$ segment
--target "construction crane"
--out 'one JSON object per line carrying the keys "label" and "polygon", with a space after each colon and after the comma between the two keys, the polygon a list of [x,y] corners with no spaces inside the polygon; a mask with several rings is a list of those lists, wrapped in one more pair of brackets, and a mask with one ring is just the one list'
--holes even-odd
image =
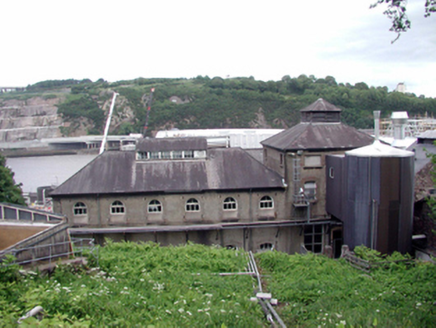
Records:
{"label": "construction crane", "polygon": [[99,154],[101,154],[104,152],[107,140],[107,137],[109,129],[115,103],[116,98],[118,94],[119,93],[114,92],[111,104],[110,109],[106,123],[103,138],[101,145]]}
{"label": "construction crane", "polygon": [[[151,88],[149,98],[148,96],[147,105],[146,120],[144,125],[143,132],[143,137],[146,137],[147,130],[148,128],[149,116],[151,108],[152,98],[153,98],[153,94],[155,90],[154,88]],[[144,100],[146,97],[146,95],[144,95],[143,98]]]}

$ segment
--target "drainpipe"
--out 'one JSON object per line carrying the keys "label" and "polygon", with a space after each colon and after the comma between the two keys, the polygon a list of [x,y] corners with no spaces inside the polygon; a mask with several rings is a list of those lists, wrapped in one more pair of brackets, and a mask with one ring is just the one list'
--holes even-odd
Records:
{"label": "drainpipe", "polygon": [[306,199],[307,205],[307,223],[311,222],[310,221],[310,213],[311,215],[310,211],[310,208],[311,204],[310,206],[310,201]]}
{"label": "drainpipe", "polygon": [[97,209],[98,221],[98,225],[99,227],[103,226],[101,224],[101,216],[100,201],[99,194],[97,194]]}

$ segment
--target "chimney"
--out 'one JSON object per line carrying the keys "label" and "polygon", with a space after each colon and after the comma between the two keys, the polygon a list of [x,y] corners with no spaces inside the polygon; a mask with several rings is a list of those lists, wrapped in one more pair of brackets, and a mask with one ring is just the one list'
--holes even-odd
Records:
{"label": "chimney", "polygon": [[392,146],[401,149],[406,149],[405,137],[406,129],[408,121],[408,116],[407,112],[393,112],[391,117],[392,121],[393,129],[393,139]]}
{"label": "chimney", "polygon": [[375,111],[373,112],[374,118],[374,132],[375,140],[377,141],[379,140],[380,132],[380,111]]}
{"label": "chimney", "polygon": [[408,120],[408,116],[407,112],[393,112],[391,117],[393,125],[393,134],[394,140],[401,140],[405,139],[405,131]]}

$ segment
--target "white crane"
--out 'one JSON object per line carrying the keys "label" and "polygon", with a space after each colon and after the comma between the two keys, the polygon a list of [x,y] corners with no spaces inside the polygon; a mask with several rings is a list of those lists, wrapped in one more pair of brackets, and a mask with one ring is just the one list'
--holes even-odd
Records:
{"label": "white crane", "polygon": [[116,96],[119,94],[115,92],[114,91],[112,101],[108,117],[106,123],[103,139],[101,145],[99,154],[101,154],[104,152],[107,140],[107,137],[111,120],[112,115],[115,103]]}

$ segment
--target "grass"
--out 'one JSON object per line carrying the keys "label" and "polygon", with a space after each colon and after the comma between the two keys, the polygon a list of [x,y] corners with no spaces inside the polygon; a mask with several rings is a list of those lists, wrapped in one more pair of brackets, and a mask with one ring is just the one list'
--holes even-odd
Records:
{"label": "grass", "polygon": [[[269,327],[260,306],[251,300],[257,282],[248,275],[220,276],[216,273],[245,271],[248,255],[243,251],[191,244],[177,247],[164,247],[151,243],[109,243],[99,250],[99,267],[91,257],[89,267],[59,266],[52,275],[43,277],[38,274],[17,275],[17,267],[0,267],[0,327],[18,327],[17,320],[36,305],[44,308],[44,318],[41,322],[34,318],[25,319],[19,327],[33,327],[38,325],[46,327],[197,327]],[[273,251],[256,255],[266,292],[270,292],[280,302],[276,309],[287,327],[436,327],[434,302],[436,298],[436,267],[432,264],[417,262],[413,265],[394,264],[388,267],[375,270],[369,275],[351,267],[344,260],[334,260],[312,254],[302,255],[289,255]]]}

